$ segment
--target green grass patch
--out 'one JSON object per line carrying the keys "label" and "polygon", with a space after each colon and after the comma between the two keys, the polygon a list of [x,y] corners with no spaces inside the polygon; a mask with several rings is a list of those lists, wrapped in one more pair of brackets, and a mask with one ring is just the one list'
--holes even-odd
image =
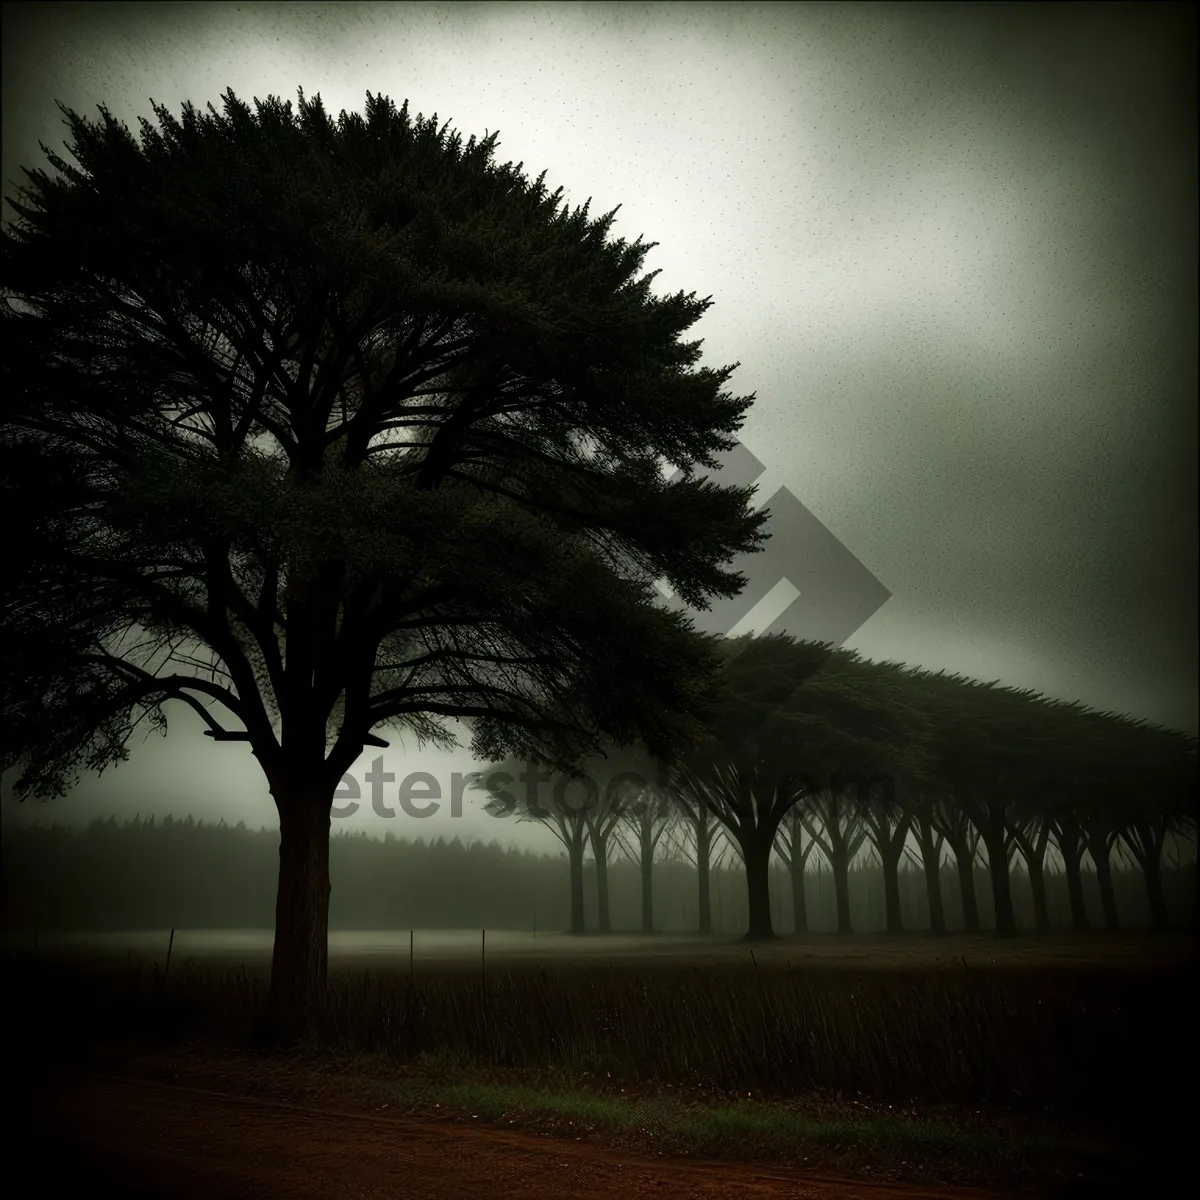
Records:
{"label": "green grass patch", "polygon": [[[556,1091],[522,1086],[468,1081],[442,1084],[410,1079],[396,1086],[396,1099],[426,1105],[432,1103],[495,1120],[521,1114],[541,1113],[594,1125],[599,1130],[642,1130],[652,1133],[678,1135],[703,1146],[728,1146],[731,1142],[751,1140],[762,1149],[787,1149],[805,1143],[839,1147],[867,1146],[879,1149],[941,1150],[955,1154],[1000,1151],[1010,1155],[1015,1149],[1012,1138],[974,1132],[941,1123],[871,1117],[828,1120],[816,1119],[781,1107],[749,1101],[710,1107],[662,1097],[625,1099],[574,1091]],[[1048,1149],[1062,1145],[1053,1139],[1028,1139],[1025,1149]]]}
{"label": "green grass patch", "polygon": [[1059,1172],[1069,1162],[1071,1174],[1108,1174],[1125,1167],[1128,1156],[1118,1149],[1066,1137],[995,1132],[950,1121],[920,1119],[907,1114],[818,1116],[792,1104],[750,1099],[712,1103],[685,1097],[618,1095],[565,1081],[531,1085],[491,1079],[482,1065],[474,1076],[445,1079],[448,1064],[442,1055],[424,1057],[408,1075],[383,1087],[391,1108],[453,1120],[478,1121],[569,1136],[589,1136],[689,1154],[757,1160],[803,1161],[810,1166],[903,1165],[918,1177],[923,1171],[983,1182],[1003,1177],[1015,1183]]}

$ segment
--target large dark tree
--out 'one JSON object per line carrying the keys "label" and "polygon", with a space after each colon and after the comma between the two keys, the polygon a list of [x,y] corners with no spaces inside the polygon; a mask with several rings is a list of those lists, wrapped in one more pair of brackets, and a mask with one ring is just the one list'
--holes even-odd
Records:
{"label": "large dark tree", "polygon": [[726,564],[764,539],[749,489],[722,488],[695,475],[731,446],[751,401],[722,390],[733,369],[696,368],[701,343],[679,341],[710,305],[693,294],[655,297],[641,265],[650,245],[607,240],[614,212],[596,220],[492,157],[496,135],[468,143],[368,92],[366,114],[329,119],[320,101],[241,103],[227,91],[222,114],[185,107],[180,121],[159,105],[138,140],[105,110],[94,124],[65,109],[77,168],[43,148],[61,179],[35,169],[1,245],[5,346],[0,450],[10,556],[3,597],[3,765],[22,764],[18,794],[61,794],[80,770],[117,762],[142,718],[164,727],[163,702],[178,698],[199,713],[214,739],[247,741],[268,779],[280,818],[280,867],[267,1031],[289,1041],[317,1027],[326,982],[330,807],[337,784],[381,728],[406,726],[438,744],[454,743],[448,717],[470,722],[478,758],[540,757],[570,765],[605,739],[666,752],[683,716],[699,715],[716,664],[710,645],[657,603],[652,581],[664,577],[688,605],[735,594],[745,581]]}

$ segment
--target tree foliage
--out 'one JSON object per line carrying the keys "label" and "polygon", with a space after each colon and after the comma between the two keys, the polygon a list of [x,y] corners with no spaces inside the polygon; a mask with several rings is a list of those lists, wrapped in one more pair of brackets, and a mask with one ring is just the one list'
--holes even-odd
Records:
{"label": "tree foliage", "polygon": [[[4,361],[3,479],[23,555],[5,595],[5,763],[24,762],[19,793],[62,793],[78,770],[117,760],[136,722],[174,696],[206,715],[215,700],[243,725],[268,773],[283,771],[283,744],[325,742],[331,779],[338,778],[373,727],[402,724],[446,745],[445,717],[472,717],[482,758],[520,751],[565,761],[607,739],[641,737],[665,751],[669,714],[701,706],[711,655],[653,600],[649,582],[663,576],[690,604],[735,593],[742,580],[724,564],[763,539],[746,490],[721,489],[690,474],[728,446],[749,402],[721,390],[732,369],[695,369],[700,343],[678,341],[710,304],[692,294],[656,298],[639,270],[650,245],[607,238],[616,210],[594,221],[512,165],[492,164],[496,135],[468,142],[369,93],[366,114],[330,119],[319,101],[244,103],[226,92],[223,114],[155,107],[159,127],[142,120],[141,144],[105,110],[96,125],[66,110],[78,168],[45,150],[61,179],[34,169],[2,251],[6,343],[23,349]],[[205,646],[212,663],[169,673],[162,664],[187,643]],[[667,485],[662,464],[686,468],[684,480]]]}
{"label": "tree foliage", "polygon": [[751,400],[723,390],[734,368],[699,368],[700,342],[680,340],[711,304],[693,294],[652,295],[654,273],[638,274],[651,245],[608,238],[616,209],[597,219],[492,157],[497,136],[468,140],[368,92],[366,113],[329,118],[320,101],[244,103],[227,90],[222,113],[185,106],[180,120],[159,105],[137,139],[104,108],[94,124],[65,109],[77,168],[43,147],[59,178],[35,169],[0,244],[5,343],[0,414],[0,472],[20,552],[3,592],[1,765],[22,764],[17,794],[61,794],[82,770],[117,762],[143,719],[163,727],[166,700],[187,702],[217,739],[249,741],[282,817],[272,1001],[311,1026],[325,990],[329,814],[336,785],[380,729],[410,728],[421,743],[454,744],[453,718],[470,724],[477,758],[518,755],[569,766],[608,740],[669,755],[705,712],[717,659],[687,618],[661,606],[652,582],[664,578],[689,605],[736,594],[746,580],[728,562],[761,546],[766,515],[750,510],[751,489],[723,488],[695,474],[732,446]]}

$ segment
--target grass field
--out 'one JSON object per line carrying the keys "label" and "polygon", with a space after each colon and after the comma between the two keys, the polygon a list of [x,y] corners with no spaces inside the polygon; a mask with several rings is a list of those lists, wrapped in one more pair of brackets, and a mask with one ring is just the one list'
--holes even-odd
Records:
{"label": "grass field", "polygon": [[[308,1047],[309,1061],[372,1074],[395,1110],[465,1112],[497,1121],[647,1138],[682,1150],[787,1155],[799,1145],[844,1154],[855,1149],[904,1164],[939,1162],[966,1178],[1033,1178],[1051,1162],[1088,1169],[1145,1169],[1146,1145],[1182,1144],[1182,1110],[1173,1098],[1194,1076],[1193,1024],[1195,940],[1139,935],[1046,938],[813,936],[751,947],[738,940],[675,936],[573,937],[477,931],[416,931],[411,968],[406,932],[331,934],[330,1005],[320,1044]],[[264,999],[271,944],[269,931],[177,931],[166,971],[169,931],[40,938],[7,944],[9,992],[25,1013],[29,1041],[140,1042],[246,1053]]]}

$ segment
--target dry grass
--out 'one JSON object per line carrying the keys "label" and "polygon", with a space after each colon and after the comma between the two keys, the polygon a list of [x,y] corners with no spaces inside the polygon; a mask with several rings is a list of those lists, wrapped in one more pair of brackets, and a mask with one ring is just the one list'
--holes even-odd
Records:
{"label": "dry grass", "polygon": [[[382,1055],[400,1064],[433,1059],[451,1067],[586,1074],[633,1086],[673,1086],[718,1097],[861,1096],[900,1105],[1004,1105],[1051,1113],[1144,1114],[1180,1068],[1172,1037],[1189,1045],[1191,972],[1184,943],[1128,943],[1051,956],[1046,948],[980,938],[978,946],[928,939],[872,945],[825,939],[750,951],[743,945],[666,949],[653,938],[639,950],[600,958],[597,950],[546,938],[537,965],[497,947],[482,979],[478,957],[453,953],[442,966],[424,957],[411,981],[406,958],[376,957],[373,971],[335,955],[323,1045],[336,1053]],[[150,1028],[170,1037],[206,1036],[234,1046],[248,1042],[266,994],[262,963],[235,968],[190,956],[174,959],[165,987],[161,966],[109,958],[83,964],[66,958],[25,960],[8,977],[44,1030],[83,1038],[138,1036]]]}

